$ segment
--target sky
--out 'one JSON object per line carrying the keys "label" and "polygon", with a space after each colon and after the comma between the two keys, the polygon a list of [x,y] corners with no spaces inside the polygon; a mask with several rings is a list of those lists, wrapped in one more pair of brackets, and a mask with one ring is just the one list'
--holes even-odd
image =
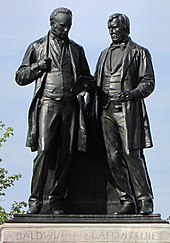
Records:
{"label": "sky", "polygon": [[169,79],[170,63],[170,36],[169,32],[170,14],[169,15],[170,4],[170,0],[144,0],[140,1],[132,0],[122,0],[118,1],[112,0],[88,0],[84,1],[76,0],[31,0],[27,1],[19,0],[5,0],[0,2],[0,82],[1,86],[0,103],[0,121],[14,128],[14,136],[10,138],[3,148],[0,149],[0,156],[4,161],[2,165],[8,170],[10,174],[17,173],[21,173],[22,177],[14,186],[6,192],[6,198],[0,204],[5,207],[8,211],[13,201],[26,201],[30,193],[30,182],[32,174],[32,162],[37,153],[30,153],[30,149],[25,147],[25,142],[27,130],[27,115],[33,92],[34,84],[23,87],[19,86],[15,83],[15,73],[21,63],[25,51],[29,44],[35,40],[45,35],[49,29],[49,15],[55,8],[63,6],[72,10],[73,14],[73,25],[69,34],[69,37],[84,47],[92,74],[94,74],[96,62],[100,52],[110,44],[110,39],[107,28],[107,20],[110,15],[117,12],[126,14],[129,18],[131,23],[131,31],[130,35],[132,39],[139,44],[149,49],[152,57],[156,79],[156,87],[154,92],[145,100],[149,116],[154,144],[154,148],[145,150],[146,159],[154,193],[154,201],[155,213],[160,213],[164,219],[170,215],[170,144],[170,83]]}

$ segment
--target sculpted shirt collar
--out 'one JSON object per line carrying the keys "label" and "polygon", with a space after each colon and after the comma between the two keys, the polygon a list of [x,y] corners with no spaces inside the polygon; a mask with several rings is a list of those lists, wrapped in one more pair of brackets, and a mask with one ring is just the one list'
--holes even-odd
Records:
{"label": "sculpted shirt collar", "polygon": [[64,44],[68,44],[69,42],[69,38],[67,37],[66,39],[62,39],[56,36],[50,31],[50,36],[54,41],[55,43],[57,40],[58,43],[64,45]]}
{"label": "sculpted shirt collar", "polygon": [[129,36],[128,38],[124,40],[123,39],[121,43],[114,43],[112,42],[109,48],[111,50],[118,48],[125,49],[127,45],[127,44],[131,38]]}

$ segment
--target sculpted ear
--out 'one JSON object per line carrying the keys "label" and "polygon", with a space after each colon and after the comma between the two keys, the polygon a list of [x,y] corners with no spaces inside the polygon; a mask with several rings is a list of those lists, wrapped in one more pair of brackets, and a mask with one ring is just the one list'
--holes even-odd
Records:
{"label": "sculpted ear", "polygon": [[52,28],[53,23],[52,19],[51,21],[50,19],[50,25]]}

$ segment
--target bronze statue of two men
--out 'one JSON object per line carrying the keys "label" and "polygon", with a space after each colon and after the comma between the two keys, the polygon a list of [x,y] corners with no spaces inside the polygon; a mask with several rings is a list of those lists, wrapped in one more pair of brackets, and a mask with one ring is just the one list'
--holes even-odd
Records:
{"label": "bronze statue of two men", "polygon": [[79,150],[85,152],[86,148],[87,134],[86,130],[91,126],[87,126],[83,115],[93,117],[90,121],[99,123],[102,130],[108,165],[119,199],[121,206],[114,214],[151,214],[153,210],[153,194],[143,152],[144,148],[152,147],[152,143],[148,119],[144,99],[154,91],[154,73],[150,54],[148,50],[133,42],[129,36],[130,32],[130,22],[126,15],[118,13],[111,15],[108,20],[108,28],[112,41],[111,45],[102,52],[98,60],[94,77],[92,77],[84,51],[82,47],[67,37],[72,24],[72,12],[66,8],[56,8],[50,16],[50,30],[46,36],[30,44],[26,52],[21,65],[16,74],[16,82],[20,85],[27,85],[35,81],[35,91],[29,111],[29,127],[26,145],[33,151],[38,151],[34,161],[28,214],[40,214],[43,203],[44,190],[49,164],[54,167],[55,175],[49,189],[49,202],[51,213],[58,215],[63,214],[63,202],[67,188],[67,177],[71,162],[73,153]]}

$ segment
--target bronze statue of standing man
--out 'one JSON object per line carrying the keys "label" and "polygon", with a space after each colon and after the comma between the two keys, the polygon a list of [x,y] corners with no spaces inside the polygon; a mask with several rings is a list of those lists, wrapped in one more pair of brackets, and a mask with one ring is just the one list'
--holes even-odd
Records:
{"label": "bronze statue of standing man", "polygon": [[111,45],[101,53],[97,64],[95,76],[97,85],[97,95],[98,101],[97,103],[98,115],[101,119],[102,128],[107,155],[107,159],[110,170],[119,198],[122,207],[115,214],[132,214],[136,213],[143,214],[149,214],[153,212],[153,196],[149,178],[143,153],[144,148],[152,147],[152,144],[148,118],[144,102],[144,98],[148,97],[153,92],[155,83],[154,78],[154,73],[150,54],[148,50],[133,42],[129,36],[130,30],[130,23],[128,17],[123,14],[117,13],[110,16],[108,20],[108,28],[112,41]]}
{"label": "bronze statue of standing man", "polygon": [[[29,198],[29,208],[27,213],[32,214],[40,213],[43,204],[44,190],[47,178],[47,172],[50,164],[54,164],[55,170],[55,176],[53,186],[48,189],[51,212],[55,214],[63,214],[63,200],[65,195],[67,176],[72,156],[73,149],[77,149],[78,131],[78,127],[82,128],[84,123],[79,126],[77,125],[84,120],[79,118],[81,108],[79,104],[82,97],[79,93],[84,90],[83,85],[78,93],[73,92],[75,83],[79,77],[83,76],[90,77],[90,72],[83,48],[68,38],[68,34],[72,24],[72,12],[66,8],[57,8],[52,13],[50,17],[50,24],[51,28],[48,34],[44,37],[30,44],[26,52],[21,65],[16,74],[16,82],[23,86],[35,82],[35,90],[32,102],[29,111],[29,127],[26,145],[33,151],[39,151],[34,161],[33,173],[31,187],[31,194]],[[88,90],[87,83],[85,89]],[[81,145],[84,146],[81,139]]]}

